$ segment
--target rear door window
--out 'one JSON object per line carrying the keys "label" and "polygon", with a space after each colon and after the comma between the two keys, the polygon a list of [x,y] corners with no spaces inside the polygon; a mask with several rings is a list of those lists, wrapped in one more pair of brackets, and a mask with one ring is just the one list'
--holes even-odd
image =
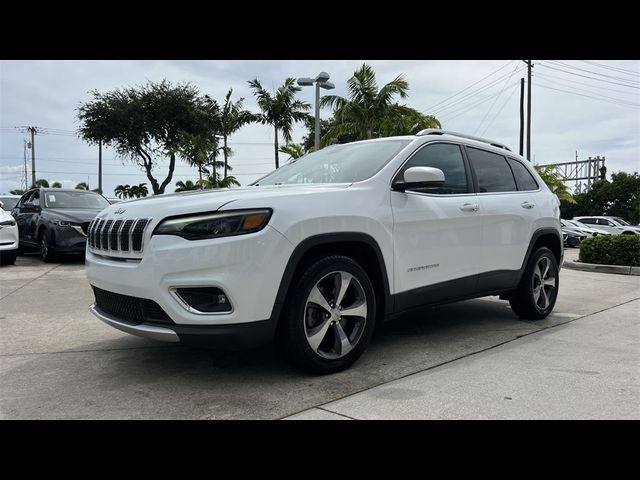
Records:
{"label": "rear door window", "polygon": [[508,158],[509,165],[511,166],[516,182],[519,191],[531,191],[538,190],[539,187],[538,184],[529,170],[520,162],[514,159]]}
{"label": "rear door window", "polygon": [[516,192],[517,188],[513,173],[505,157],[491,152],[471,147],[466,147],[467,153],[471,164],[476,174],[480,193],[501,192]]}

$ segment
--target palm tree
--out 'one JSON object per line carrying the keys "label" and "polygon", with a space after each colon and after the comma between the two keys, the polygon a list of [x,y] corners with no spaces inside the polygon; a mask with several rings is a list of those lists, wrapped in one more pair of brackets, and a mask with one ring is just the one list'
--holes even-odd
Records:
{"label": "palm tree", "polygon": [[555,173],[556,165],[535,165],[534,167],[542,179],[549,188],[558,198],[562,202],[575,204],[576,202],[569,190],[567,186],[564,182],[564,178]]}
{"label": "palm tree", "polygon": [[380,136],[414,135],[422,130],[430,128],[442,128],[440,121],[436,117],[429,115],[425,115],[418,111],[405,105],[396,104],[391,106],[389,113],[382,121],[380,125]]}
{"label": "palm tree", "polygon": [[303,145],[294,143],[289,143],[284,146],[280,147],[279,152],[289,155],[289,159],[296,159],[306,154],[306,152]]}
{"label": "palm tree", "polygon": [[323,145],[341,135],[350,134],[356,135],[358,139],[369,139],[381,135],[381,126],[385,119],[392,115],[395,108],[393,102],[395,97],[406,98],[409,87],[408,83],[401,74],[378,90],[374,69],[369,65],[363,64],[361,68],[355,71],[353,77],[347,81],[347,86],[349,99],[335,95],[328,95],[323,97],[320,103],[321,107],[330,107],[334,109],[334,123],[323,138]]}
{"label": "palm tree", "polygon": [[75,189],[89,190],[89,187],[87,183],[85,182],[80,182],[82,183],[78,183],[75,187]]}
{"label": "palm tree", "polygon": [[305,112],[310,109],[310,104],[296,99],[294,94],[302,89],[295,85],[295,79],[290,77],[286,79],[273,95],[266,91],[257,78],[248,82],[256,97],[261,113],[256,116],[256,120],[261,123],[273,126],[274,130],[275,167],[279,169],[279,160],[278,131],[282,131],[282,135],[286,142],[292,141],[292,130],[294,122],[303,121],[310,116]]}
{"label": "palm tree", "polygon": [[146,183],[142,183],[137,185],[132,185],[129,189],[129,190],[128,194],[130,198],[134,198],[146,197],[148,193],[148,189],[146,185]]}
{"label": "palm tree", "polygon": [[51,184],[51,188],[62,188],[62,184],[59,182],[56,181]]}
{"label": "palm tree", "polygon": [[114,190],[115,195],[119,198],[121,199],[125,199],[129,197],[130,186],[128,184],[124,185],[120,184],[120,185],[116,186]]}
{"label": "palm tree", "polygon": [[199,180],[197,183],[205,189],[228,188],[234,186],[240,186],[240,184],[234,176],[229,175],[225,178],[221,178],[218,174],[212,175],[205,179]]}
{"label": "palm tree", "polygon": [[228,140],[229,136],[245,125],[252,122],[260,121],[259,116],[255,115],[249,111],[241,109],[244,99],[241,97],[237,102],[231,102],[231,96],[234,89],[229,89],[225,97],[225,102],[220,113],[220,133],[223,139],[224,169],[224,178],[227,178],[228,162],[228,158],[232,153],[228,146]]}
{"label": "palm tree", "polygon": [[47,180],[45,179],[37,179],[34,184],[31,188],[49,188],[49,184]]}
{"label": "palm tree", "polygon": [[175,186],[176,186],[175,192],[179,192],[186,191],[196,190],[200,189],[200,186],[196,183],[190,180],[185,180],[187,181],[180,181],[176,182]]}

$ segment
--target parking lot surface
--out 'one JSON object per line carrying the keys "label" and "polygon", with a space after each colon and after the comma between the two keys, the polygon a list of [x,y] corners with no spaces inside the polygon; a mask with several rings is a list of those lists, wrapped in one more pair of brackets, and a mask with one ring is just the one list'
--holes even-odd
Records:
{"label": "parking lot surface", "polygon": [[[638,323],[628,319],[637,317],[640,294],[640,277],[562,270],[559,296],[554,313],[541,322],[520,321],[504,302],[491,297],[423,310],[382,326],[362,358],[350,370],[330,376],[310,376],[289,366],[271,345],[254,351],[225,353],[154,342],[129,335],[104,325],[86,310],[93,298],[80,260],[68,260],[59,264],[45,264],[35,255],[20,256],[15,265],[0,270],[0,419],[276,419],[298,414],[360,392],[363,396],[403,377],[418,382],[412,389],[417,391],[432,382],[434,395],[421,405],[409,395],[391,410],[388,404],[350,397],[366,406],[355,418],[573,418],[581,415],[606,418],[638,417],[638,367],[640,360]],[[476,394],[510,396],[507,392],[543,381],[541,393],[528,410],[498,405],[478,414]],[[571,394],[576,379],[589,375],[600,389],[619,389],[624,408],[591,408],[603,396]],[[568,366],[560,361],[560,354],[571,346],[572,338],[580,338],[582,361]],[[539,375],[514,380],[513,373],[527,366],[534,369],[539,365]],[[552,350],[533,339],[561,334]],[[605,367],[596,369],[597,358],[611,351]],[[606,322],[623,331],[607,336]],[[411,416],[411,408],[433,413]],[[502,349],[508,349],[508,355],[490,355]],[[320,414],[333,419],[337,414],[324,411]]]}

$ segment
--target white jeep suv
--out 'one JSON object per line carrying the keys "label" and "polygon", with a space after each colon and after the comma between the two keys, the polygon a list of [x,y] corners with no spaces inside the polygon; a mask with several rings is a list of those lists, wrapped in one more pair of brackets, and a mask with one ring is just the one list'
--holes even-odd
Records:
{"label": "white jeep suv", "polygon": [[232,348],[250,348],[278,337],[294,362],[314,372],[334,372],[348,367],[363,353],[371,338],[375,324],[418,307],[490,295],[508,299],[514,312],[525,319],[542,319],[552,311],[557,297],[563,250],[559,203],[529,163],[499,143],[431,128],[414,136],[392,137],[331,146],[292,161],[247,187],[164,195],[112,205],[101,212],[89,227],[85,269],[96,298],[89,310],[106,323],[125,332],[159,340]]}

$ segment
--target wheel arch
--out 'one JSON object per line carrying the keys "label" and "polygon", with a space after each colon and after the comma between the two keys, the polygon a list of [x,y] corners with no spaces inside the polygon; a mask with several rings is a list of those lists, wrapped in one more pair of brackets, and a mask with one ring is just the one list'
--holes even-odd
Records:
{"label": "wheel arch", "polygon": [[378,294],[380,311],[384,314],[390,314],[393,310],[393,299],[390,293],[389,280],[382,252],[376,240],[368,234],[360,232],[336,232],[316,235],[309,237],[298,244],[290,256],[281,279],[271,315],[271,320],[278,321],[281,311],[291,287],[302,272],[304,267],[315,259],[332,254],[342,254],[350,257],[359,263],[369,276]]}
{"label": "wheel arch", "polygon": [[548,248],[553,252],[559,267],[561,266],[563,255],[563,241],[561,233],[556,229],[548,227],[536,230],[532,236],[524,259],[521,267],[518,282],[522,276],[532,254],[536,249],[543,246]]}

